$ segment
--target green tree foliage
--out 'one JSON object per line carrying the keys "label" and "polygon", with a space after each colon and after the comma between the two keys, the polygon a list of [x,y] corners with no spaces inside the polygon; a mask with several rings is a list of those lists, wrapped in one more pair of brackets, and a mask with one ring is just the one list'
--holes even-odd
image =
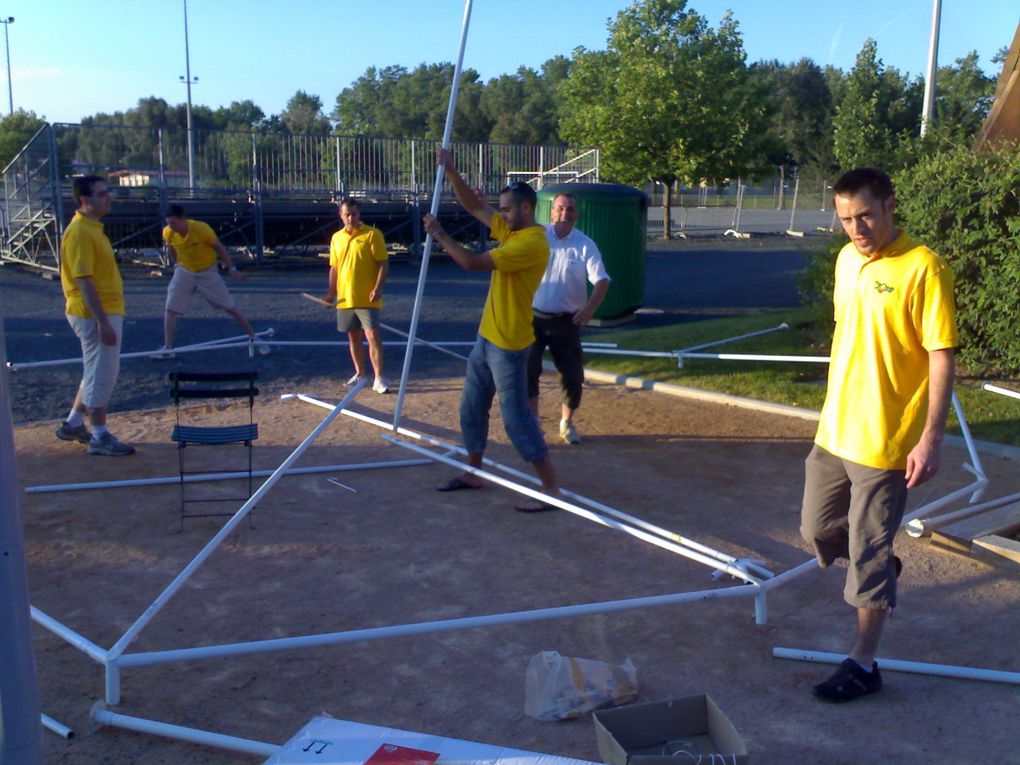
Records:
{"label": "green tree foliage", "polygon": [[285,109],[280,115],[280,119],[288,132],[295,134],[324,135],[330,133],[330,125],[329,120],[323,112],[323,104],[320,97],[299,89],[288,102]]}
{"label": "green tree foliage", "polygon": [[522,66],[515,74],[500,76],[489,81],[482,92],[480,104],[482,112],[492,122],[488,140],[495,142],[535,144],[559,144],[557,92],[559,87],[569,74],[570,60],[559,56],[545,62],[540,73]]}
{"label": "green tree foliage", "polygon": [[955,271],[958,317],[961,334],[961,360],[969,373],[984,375],[1020,375],[1020,344],[1016,343],[1020,297],[1020,143],[1007,143],[973,153],[968,146],[961,146],[929,156],[896,177],[899,215],[905,229],[945,257]]}
{"label": "green tree foliage", "polygon": [[[339,133],[404,138],[442,138],[454,69],[451,63],[422,64],[410,71],[400,66],[390,66],[380,69],[371,67],[349,87],[338,94],[332,115]],[[454,128],[455,140],[487,141],[490,123],[480,109],[482,85],[477,72],[471,69],[462,70]]]}
{"label": "green tree foliage", "polygon": [[965,56],[956,60],[955,65],[939,67],[936,82],[934,128],[950,140],[962,143],[968,141],[976,135],[989,111],[994,98],[995,80],[985,75],[978,64],[977,51],[972,51]]}
{"label": "green tree foliage", "polygon": [[44,119],[37,116],[34,111],[19,110],[0,118],[0,168],[6,166],[45,123]]}
{"label": "green tree foliage", "polygon": [[757,80],[748,77],[744,51],[736,21],[727,13],[716,30],[700,14],[686,9],[686,0],[640,0],[618,14],[609,27],[610,35],[606,51],[576,51],[571,72],[561,89],[561,135],[570,143],[601,147],[603,175],[611,179],[641,185],[654,179],[667,187],[666,210],[669,204],[669,190],[675,181],[708,179],[719,183],[751,172],[763,163],[762,141],[766,133],[766,102]]}
{"label": "green tree foliage", "polygon": [[854,68],[839,86],[842,91],[837,101],[833,125],[834,152],[837,164],[843,169],[868,165],[883,167],[890,171],[898,169],[902,164],[902,153],[897,150],[902,142],[913,138],[919,131],[921,106],[923,98],[923,81],[917,78],[909,80],[894,68],[886,69],[878,56],[877,47],[873,40],[867,39],[857,57]]}
{"label": "green tree foliage", "polygon": [[788,154],[801,169],[810,168],[824,173],[831,172],[835,163],[832,142],[832,119],[833,105],[829,82],[825,72],[810,59],[805,58],[793,64],[783,64],[777,61],[760,62],[751,66],[750,72],[761,84],[773,105],[768,134],[773,139],[775,147],[769,159],[771,164],[780,164]]}

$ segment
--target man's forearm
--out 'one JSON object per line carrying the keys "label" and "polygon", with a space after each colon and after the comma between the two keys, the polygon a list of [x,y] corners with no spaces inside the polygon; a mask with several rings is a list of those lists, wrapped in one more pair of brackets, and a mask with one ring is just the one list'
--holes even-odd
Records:
{"label": "man's forearm", "polygon": [[928,408],[923,436],[940,442],[944,434],[948,412],[951,400],[955,375],[955,353],[952,348],[929,352],[929,399]]}
{"label": "man's forearm", "polygon": [[75,279],[84,303],[95,320],[101,324],[108,322],[107,316],[103,308],[94,284],[92,277],[79,277]]}

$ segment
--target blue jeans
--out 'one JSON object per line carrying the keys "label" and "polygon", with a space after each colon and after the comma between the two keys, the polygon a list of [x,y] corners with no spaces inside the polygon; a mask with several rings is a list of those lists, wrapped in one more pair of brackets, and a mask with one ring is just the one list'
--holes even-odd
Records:
{"label": "blue jeans", "polygon": [[500,409],[507,435],[522,458],[530,464],[547,456],[548,450],[539,422],[530,409],[527,394],[527,365],[529,347],[518,351],[504,350],[479,336],[469,356],[460,407],[460,425],[465,448],[472,453],[483,453],[486,449],[490,410],[494,396],[498,393]]}

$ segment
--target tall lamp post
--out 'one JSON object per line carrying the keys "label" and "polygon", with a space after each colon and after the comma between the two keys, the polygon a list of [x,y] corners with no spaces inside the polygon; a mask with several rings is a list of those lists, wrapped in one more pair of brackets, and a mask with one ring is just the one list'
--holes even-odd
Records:
{"label": "tall lamp post", "polygon": [[194,158],[194,142],[192,116],[191,85],[198,82],[198,77],[192,78],[190,72],[190,60],[188,34],[187,9],[187,0],[183,0],[184,12],[186,67],[186,75],[178,78],[186,84],[187,96],[187,103],[186,114],[187,124],[189,189],[194,189],[195,185]]}
{"label": "tall lamp post", "polygon": [[9,106],[9,113],[13,115],[13,103],[12,84],[8,27],[15,22],[14,16],[10,16],[5,19],[0,19],[0,23],[4,24],[7,74],[8,82]]}

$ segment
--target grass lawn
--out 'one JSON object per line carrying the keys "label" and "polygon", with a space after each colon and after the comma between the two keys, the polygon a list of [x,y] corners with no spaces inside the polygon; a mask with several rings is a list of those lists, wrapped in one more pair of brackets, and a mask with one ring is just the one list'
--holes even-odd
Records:
{"label": "grass lawn", "polygon": [[[675,359],[614,356],[586,353],[585,364],[588,368],[819,410],[824,400],[827,365],[822,363],[786,363],[688,359],[680,370]],[[764,311],[755,315],[719,318],[648,329],[621,329],[588,334],[588,341],[617,343],[619,349],[651,351],[673,351],[776,326],[782,322],[789,324],[790,329],[705,349],[704,353],[749,353],[779,355],[826,356],[829,348],[818,346],[804,330],[806,314],[803,310]],[[979,380],[958,376],[956,390],[973,436],[977,439],[1020,447],[1020,401],[981,390]],[[950,411],[949,433],[961,434],[955,412]],[[1017,387],[1006,382],[1003,387]]]}

